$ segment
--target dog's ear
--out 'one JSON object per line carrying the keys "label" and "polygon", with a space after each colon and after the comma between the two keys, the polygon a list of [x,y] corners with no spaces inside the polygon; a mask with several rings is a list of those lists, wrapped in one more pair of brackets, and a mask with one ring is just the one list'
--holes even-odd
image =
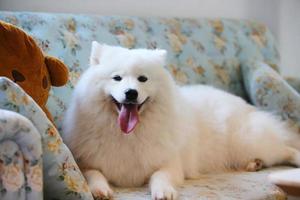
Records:
{"label": "dog's ear", "polygon": [[91,49],[90,62],[90,66],[99,65],[100,63],[100,58],[102,53],[103,47],[103,45],[102,45],[96,41],[94,41],[93,40]]}
{"label": "dog's ear", "polygon": [[159,62],[164,66],[166,62],[167,52],[166,50],[162,49],[156,49],[155,52],[157,56],[158,54]]}

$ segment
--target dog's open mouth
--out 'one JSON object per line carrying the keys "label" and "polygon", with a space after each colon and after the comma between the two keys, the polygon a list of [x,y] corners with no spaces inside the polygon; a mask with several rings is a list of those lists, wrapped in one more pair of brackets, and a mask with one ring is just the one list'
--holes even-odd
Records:
{"label": "dog's open mouth", "polygon": [[128,134],[133,131],[139,121],[139,111],[148,99],[149,98],[144,99],[146,100],[140,104],[139,105],[136,101],[132,102],[126,102],[128,101],[121,103],[116,100],[116,99],[112,97],[112,99],[117,108],[118,112],[118,123],[120,127],[121,130],[126,134]]}

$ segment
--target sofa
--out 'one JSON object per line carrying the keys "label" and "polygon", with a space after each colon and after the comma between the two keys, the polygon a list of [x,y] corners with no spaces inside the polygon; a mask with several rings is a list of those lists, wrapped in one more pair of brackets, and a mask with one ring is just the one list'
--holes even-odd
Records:
{"label": "sofa", "polygon": [[[202,19],[114,16],[106,16],[50,13],[16,12],[0,11],[0,19],[18,26],[34,37],[45,53],[57,57],[69,66],[70,74],[68,84],[64,87],[51,89],[47,106],[54,117],[54,124],[49,120],[39,106],[16,84],[5,77],[0,77],[0,199],[11,200],[23,199],[32,200],[38,199],[69,200],[89,200],[93,199],[86,182],[70,151],[61,138],[62,132],[61,128],[64,115],[73,89],[81,74],[88,66],[91,44],[93,40],[112,45],[119,45],[131,48],[162,48],[168,51],[166,68],[171,72],[178,84],[208,84],[239,96],[260,109],[274,113],[287,122],[294,130],[300,134],[300,81],[294,78],[284,79],[279,72],[280,64],[278,48],[275,39],[267,27],[260,23],[254,21],[229,19]],[[256,172],[234,172],[211,174],[205,174],[198,180],[188,180],[178,188],[181,199],[286,199],[286,194],[267,180],[268,174],[274,171],[286,169],[290,167],[274,167]],[[150,194],[146,186],[139,188],[114,188],[116,199],[129,200],[150,199]]]}

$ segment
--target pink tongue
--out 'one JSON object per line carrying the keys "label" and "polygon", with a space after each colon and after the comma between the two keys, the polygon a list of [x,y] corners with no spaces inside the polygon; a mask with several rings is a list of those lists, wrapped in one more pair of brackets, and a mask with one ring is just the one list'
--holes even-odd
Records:
{"label": "pink tongue", "polygon": [[137,124],[139,120],[138,117],[138,105],[134,104],[122,104],[121,107],[118,118],[118,122],[121,129],[125,134],[129,134],[135,127]]}

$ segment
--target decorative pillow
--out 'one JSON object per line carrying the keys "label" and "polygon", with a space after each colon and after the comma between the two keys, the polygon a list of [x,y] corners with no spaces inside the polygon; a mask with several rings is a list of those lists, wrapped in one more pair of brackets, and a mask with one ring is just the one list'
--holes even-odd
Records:
{"label": "decorative pillow", "polygon": [[271,111],[281,116],[283,120],[287,120],[291,125],[296,128],[300,134],[300,96],[298,92],[294,89],[274,70],[267,64],[259,61],[248,61],[242,65],[243,80],[245,85],[246,90],[250,98],[251,103],[265,110]]}

